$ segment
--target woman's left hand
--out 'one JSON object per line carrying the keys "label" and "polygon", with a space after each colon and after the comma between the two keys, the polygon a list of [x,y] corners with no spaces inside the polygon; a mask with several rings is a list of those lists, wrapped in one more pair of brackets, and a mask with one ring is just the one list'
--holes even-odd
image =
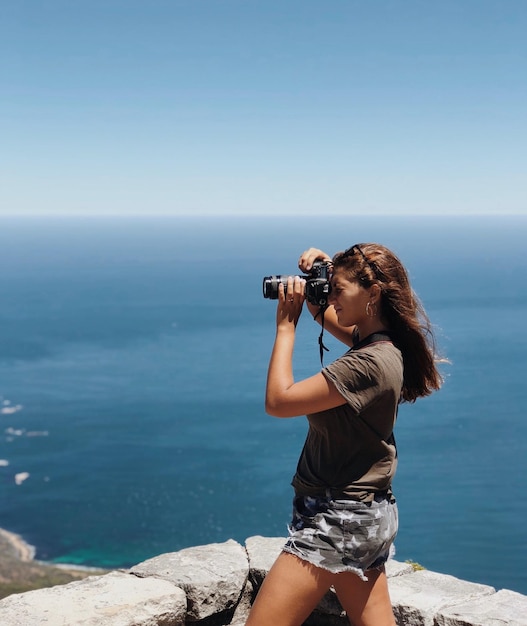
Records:
{"label": "woman's left hand", "polygon": [[287,283],[287,289],[285,289],[283,284],[279,284],[279,293],[277,309],[277,327],[286,326],[292,324],[296,327],[301,314],[305,297],[305,279],[298,276],[293,277],[289,275]]}

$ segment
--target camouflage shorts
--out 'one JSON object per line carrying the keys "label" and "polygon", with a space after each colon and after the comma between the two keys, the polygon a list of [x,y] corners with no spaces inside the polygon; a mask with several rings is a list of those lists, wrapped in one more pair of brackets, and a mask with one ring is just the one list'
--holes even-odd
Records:
{"label": "camouflage shorts", "polygon": [[289,538],[283,550],[326,570],[336,573],[350,571],[355,573],[365,580],[367,570],[381,567],[395,552],[393,544],[398,528],[398,518],[397,505],[393,498],[376,498],[372,503],[367,503],[350,500],[335,500],[325,497],[295,496],[293,503],[293,514],[289,530]]}

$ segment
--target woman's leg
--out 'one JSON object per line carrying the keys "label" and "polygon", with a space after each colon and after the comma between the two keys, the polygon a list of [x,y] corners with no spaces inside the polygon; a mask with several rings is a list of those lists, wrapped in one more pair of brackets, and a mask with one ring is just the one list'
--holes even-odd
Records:
{"label": "woman's leg", "polygon": [[384,569],[380,570],[368,570],[366,574],[369,580],[364,581],[355,574],[348,572],[337,574],[333,580],[333,584],[339,600],[346,612],[351,623],[355,626],[396,626],[388,589],[387,578]]}
{"label": "woman's leg", "polygon": [[335,575],[302,560],[291,554],[282,552],[267,575],[260,589],[252,607],[246,626],[300,626],[312,612],[331,585]]}

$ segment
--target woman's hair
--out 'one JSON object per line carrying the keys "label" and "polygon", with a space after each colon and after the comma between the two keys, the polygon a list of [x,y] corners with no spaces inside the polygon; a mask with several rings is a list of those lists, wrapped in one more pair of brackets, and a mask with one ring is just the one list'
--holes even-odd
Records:
{"label": "woman's hair", "polygon": [[400,260],[387,247],[374,243],[355,244],[344,252],[337,253],[333,259],[333,269],[343,270],[348,280],[358,280],[366,289],[377,283],[382,293],[380,301],[380,318],[387,323],[394,344],[401,350],[404,368],[401,401],[414,402],[417,398],[429,395],[441,386],[442,378],[436,366],[435,342],[431,324],[422,305],[411,287],[407,273]]}

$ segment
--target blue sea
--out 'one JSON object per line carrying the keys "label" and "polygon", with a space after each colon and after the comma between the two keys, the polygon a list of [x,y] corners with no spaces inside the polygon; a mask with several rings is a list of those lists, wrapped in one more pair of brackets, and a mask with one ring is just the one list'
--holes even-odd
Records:
{"label": "blue sea", "polygon": [[[306,418],[279,420],[265,415],[263,399],[267,365],[274,335],[275,303],[263,298],[261,286],[264,275],[296,273],[299,253],[312,245],[333,253],[357,242],[378,241],[392,248],[402,259],[434,325],[440,351],[450,362],[441,366],[446,381],[440,393],[401,407],[397,428],[399,467],[394,486],[401,514],[396,559],[416,561],[431,570],[527,594],[527,496],[526,325],[527,313],[527,217],[320,217],[219,218],[1,218],[0,231],[0,526],[17,533],[36,548],[37,559],[90,566],[125,567],[164,552],[233,538],[241,542],[251,535],[286,536],[292,496],[290,483],[306,432]],[[306,314],[299,322],[294,371],[299,379],[319,371],[318,328]],[[326,364],[345,350],[327,336]]]}

